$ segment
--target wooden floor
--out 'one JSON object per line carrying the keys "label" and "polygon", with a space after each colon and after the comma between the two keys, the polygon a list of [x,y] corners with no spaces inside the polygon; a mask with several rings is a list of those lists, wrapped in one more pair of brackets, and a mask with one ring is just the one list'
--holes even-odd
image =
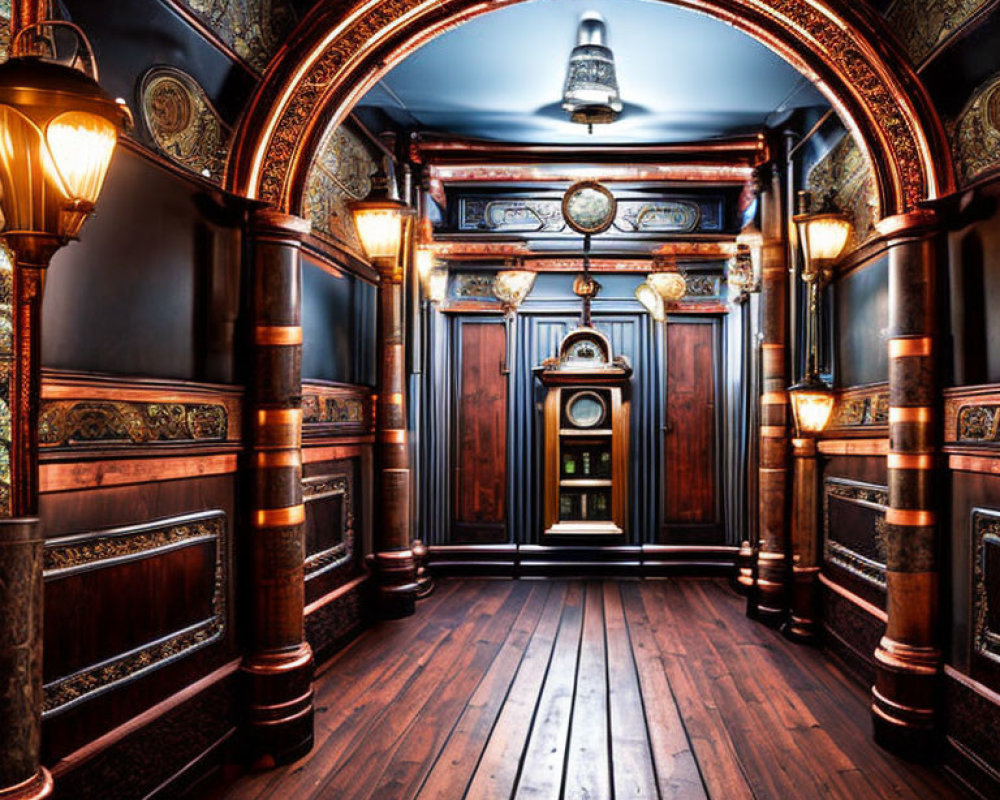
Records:
{"label": "wooden floor", "polygon": [[813,649],[796,645],[743,615],[744,602],[719,580],[676,579],[638,582],[449,581],[419,606],[416,617],[377,625],[321,669],[317,682],[316,748],[305,760],[273,772],[245,776],[222,793],[225,798],[432,800],[531,798],[705,798],[935,798],[960,796],[935,772],[894,759],[871,742],[867,695]]}

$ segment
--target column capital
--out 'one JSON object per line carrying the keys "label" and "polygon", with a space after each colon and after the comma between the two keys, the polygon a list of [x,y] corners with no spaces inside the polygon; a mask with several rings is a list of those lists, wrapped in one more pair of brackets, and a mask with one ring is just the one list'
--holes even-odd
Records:
{"label": "column capital", "polygon": [[301,241],[311,233],[312,225],[311,221],[302,217],[282,212],[268,208],[255,210],[251,215],[250,222],[251,231],[254,236],[270,236]]}
{"label": "column capital", "polygon": [[882,237],[887,239],[933,233],[940,229],[942,222],[940,214],[934,209],[923,207],[906,213],[889,216],[878,221],[875,226],[878,234]]}

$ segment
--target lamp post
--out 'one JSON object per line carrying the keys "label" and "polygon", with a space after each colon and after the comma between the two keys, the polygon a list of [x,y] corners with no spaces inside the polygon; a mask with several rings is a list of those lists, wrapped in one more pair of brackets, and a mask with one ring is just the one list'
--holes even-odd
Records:
{"label": "lamp post", "polygon": [[[41,310],[45,271],[55,251],[75,237],[98,199],[120,132],[130,125],[132,119],[124,102],[111,99],[98,85],[92,50],[81,31],[69,23],[47,23],[24,26],[12,40],[9,60],[0,67],[0,208],[4,217],[1,237],[13,253],[12,297],[13,349],[9,404],[11,417],[10,516],[0,521],[0,699],[0,797],[41,798],[51,793],[52,780],[39,762],[42,697],[42,537],[38,522],[37,427],[40,381],[39,355]],[[74,32],[90,71],[80,71],[29,53],[27,43],[45,27],[59,26]]]}
{"label": "lamp post", "polygon": [[412,209],[390,196],[386,199],[358,201],[351,206],[363,249],[380,274],[379,297],[379,343],[380,367],[376,403],[377,432],[376,527],[377,534],[374,560],[381,608],[386,617],[402,617],[413,613],[418,589],[417,570],[410,538],[410,499],[411,487],[406,419],[405,385],[405,346],[403,316],[403,283],[407,235]]}
{"label": "lamp post", "polygon": [[819,572],[819,473],[817,455],[817,438],[827,426],[835,404],[833,389],[819,377],[819,299],[821,291],[831,280],[834,262],[841,254],[850,236],[851,226],[846,216],[829,210],[816,214],[808,214],[808,196],[803,193],[800,197],[800,212],[794,219],[803,256],[802,280],[808,285],[808,305],[806,319],[807,364],[804,378],[788,389],[797,435],[792,441],[793,477],[791,532],[793,554],[790,620],[785,632],[791,638],[801,641],[814,641],[817,631],[816,579]]}

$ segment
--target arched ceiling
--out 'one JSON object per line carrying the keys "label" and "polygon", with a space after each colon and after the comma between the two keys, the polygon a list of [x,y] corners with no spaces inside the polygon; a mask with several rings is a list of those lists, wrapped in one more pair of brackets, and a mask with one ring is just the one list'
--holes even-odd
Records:
{"label": "arched ceiling", "polygon": [[[692,141],[758,131],[769,117],[800,107],[828,107],[827,101],[804,77],[765,46],[723,22],[686,9],[647,0],[533,0],[480,16],[430,41],[390,71],[359,103],[358,112],[373,124],[522,143],[639,143]],[[606,18],[625,114],[612,125],[596,126],[591,136],[583,126],[569,122],[559,105],[570,52],[576,41],[577,22],[582,12],[595,9]]]}

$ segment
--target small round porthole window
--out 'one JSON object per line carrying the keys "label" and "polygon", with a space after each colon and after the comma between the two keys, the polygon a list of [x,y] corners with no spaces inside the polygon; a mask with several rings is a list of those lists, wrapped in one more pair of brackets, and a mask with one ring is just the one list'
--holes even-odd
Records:
{"label": "small round porthole window", "polygon": [[603,398],[594,391],[583,391],[575,394],[569,399],[566,408],[566,415],[568,420],[573,426],[581,428],[592,428],[601,424],[606,416],[606,407]]}

